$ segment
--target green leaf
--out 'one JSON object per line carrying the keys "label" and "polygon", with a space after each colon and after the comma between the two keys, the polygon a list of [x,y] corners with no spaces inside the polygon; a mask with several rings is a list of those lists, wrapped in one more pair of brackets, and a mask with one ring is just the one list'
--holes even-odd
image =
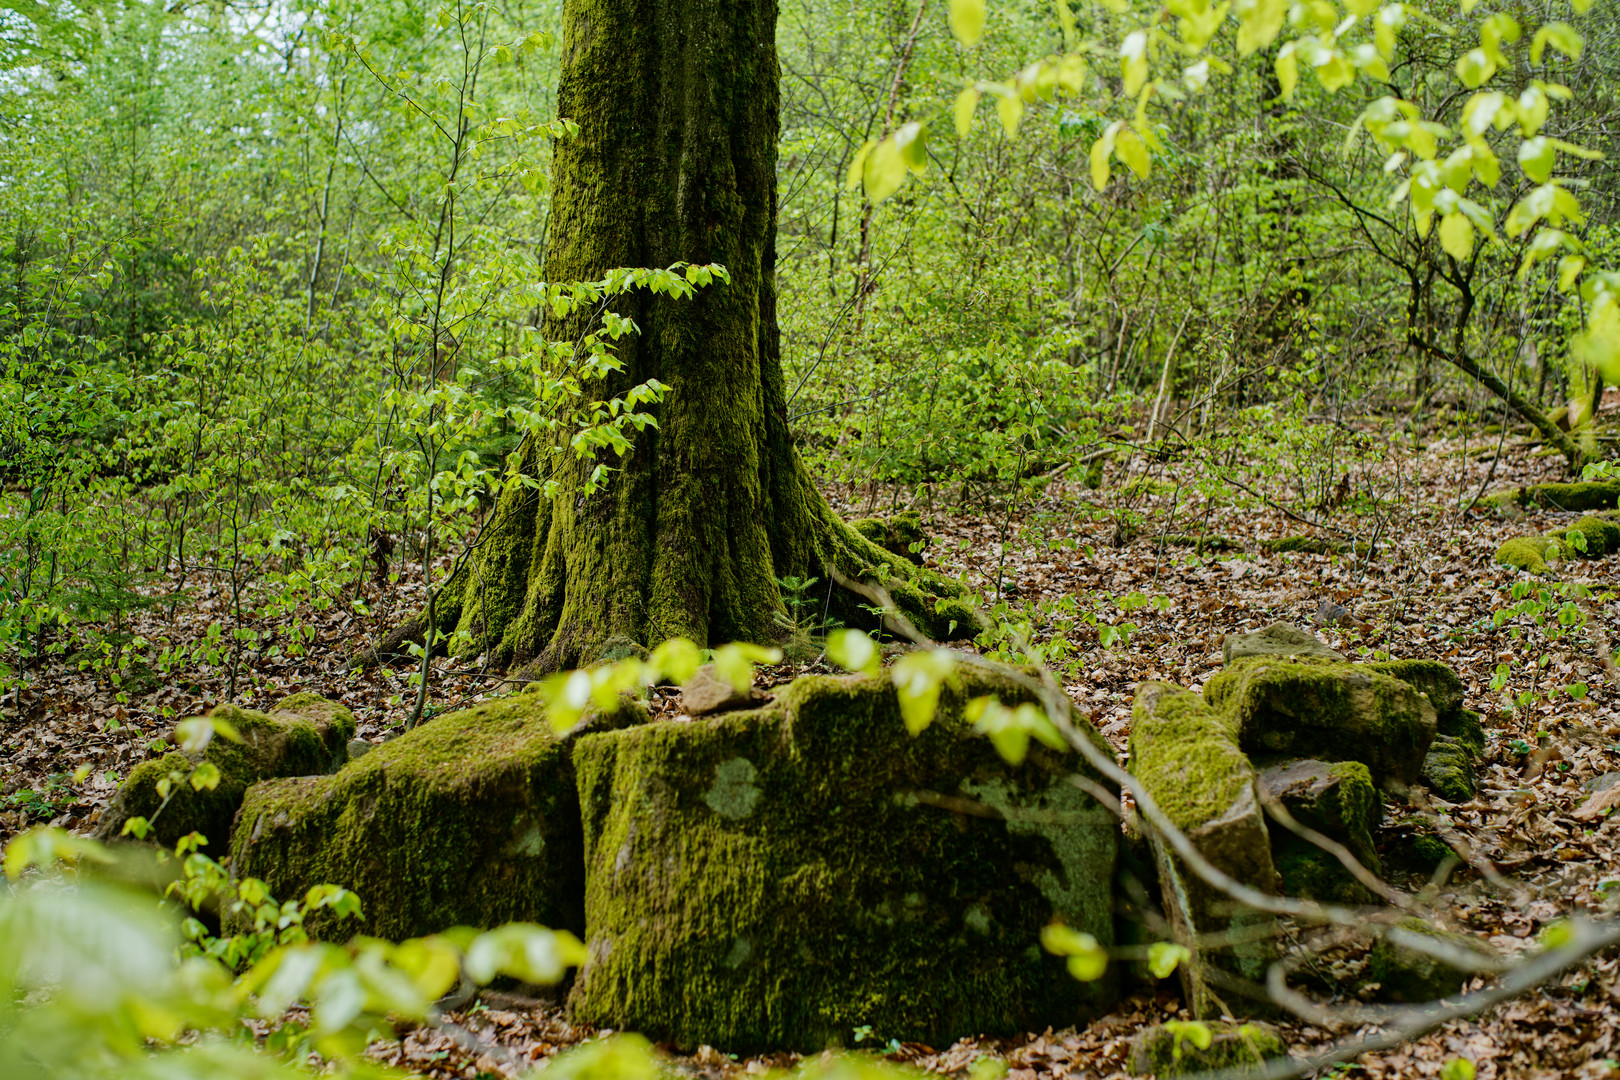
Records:
{"label": "green leaf", "polygon": [[1442,248],[1454,258],[1459,260],[1466,259],[1473,249],[1473,226],[1463,213],[1453,212],[1444,215],[1441,219],[1439,230],[1439,237]]}
{"label": "green leaf", "polygon": [[1586,328],[1571,340],[1571,352],[1581,362],[1600,371],[1609,384],[1620,384],[1620,305],[1613,293],[1603,292],[1589,305]]}
{"label": "green leaf", "polygon": [[1556,163],[1556,149],[1552,139],[1538,136],[1521,141],[1518,150],[1518,163],[1525,174],[1538,184],[1546,184],[1550,178]]}
{"label": "green leaf", "polygon": [[1468,1058],[1456,1057],[1448,1060],[1443,1064],[1439,1074],[1439,1080],[1475,1080],[1476,1074],[1476,1067]]}
{"label": "green leaf", "polygon": [[826,649],[828,657],[845,669],[868,675],[876,675],[881,667],[881,657],[878,648],[864,632],[851,629],[839,629],[828,635]]}
{"label": "green leaf", "polygon": [[1460,80],[1469,88],[1476,88],[1491,78],[1497,70],[1496,62],[1489,57],[1483,49],[1476,48],[1465,54],[1456,64],[1456,72]]}
{"label": "green leaf", "polygon": [[865,194],[874,203],[882,202],[899,190],[905,181],[907,170],[905,159],[893,137],[886,137],[877,144],[866,157],[863,180]]}
{"label": "green leaf", "polygon": [[872,150],[877,144],[876,140],[867,140],[857,152],[852,161],[846,177],[846,190],[853,190],[862,184],[864,180],[866,160]]}
{"label": "green leaf", "polygon": [[1106,187],[1110,174],[1109,161],[1111,157],[1120,131],[1123,127],[1123,121],[1113,121],[1093,144],[1089,153],[1092,182],[1098,191]]}
{"label": "green leaf", "polygon": [[1284,101],[1292,100],[1298,81],[1298,59],[1295,42],[1287,42],[1279,50],[1275,64],[1275,68],[1281,90],[1281,96]]}
{"label": "green leaf", "polygon": [[1116,141],[1115,151],[1121,161],[1125,164],[1141,179],[1146,179],[1149,174],[1149,155],[1146,147],[1134,131],[1126,127],[1120,133]]}
{"label": "green leaf", "polygon": [[713,662],[717,675],[739,691],[746,691],[753,685],[753,663],[779,663],[782,657],[781,649],[764,647],[744,642],[725,644],[715,651]]}
{"label": "green leaf", "polygon": [[1006,134],[1010,138],[1016,135],[1025,108],[1022,98],[1016,90],[997,95],[997,112]]}
{"label": "green leaf", "polygon": [[221,780],[221,775],[217,767],[210,761],[205,760],[196,766],[190,778],[190,786],[197,791],[215,789]]}
{"label": "green leaf", "polygon": [[914,174],[920,175],[926,170],[928,159],[926,144],[927,128],[920,123],[912,121],[899,128],[894,137],[906,167]]}
{"label": "green leaf", "polygon": [[1518,102],[1518,116],[1521,132],[1526,137],[1535,135],[1545,123],[1550,109],[1550,105],[1547,96],[1539,86],[1531,85],[1521,92]]}
{"label": "green leaf", "polygon": [[1545,25],[1539,29],[1533,37],[1530,52],[1532,63],[1540,64],[1545,45],[1549,44],[1572,60],[1578,60],[1582,52],[1583,42],[1581,35],[1565,22],[1553,22]]}
{"label": "green leaf", "polygon": [[1137,30],[1127,35],[1120,45],[1121,69],[1124,94],[1128,97],[1135,97],[1145,83],[1149,72],[1149,66],[1146,52],[1148,39],[1145,31]]}
{"label": "green leaf", "polygon": [[986,14],[984,0],[951,0],[949,9],[948,20],[953,34],[963,46],[971,48],[979,43],[983,35]]}
{"label": "green leaf", "polygon": [[1067,966],[1072,976],[1082,981],[1094,981],[1105,973],[1107,965],[1107,953],[1092,935],[1074,930],[1060,923],[1053,923],[1042,929],[1041,943],[1047,951],[1067,958]]}
{"label": "green leaf", "polygon": [[956,131],[959,137],[964,137],[970,132],[980,93],[975,87],[968,87],[959,93],[955,101],[953,112]]}
{"label": "green leaf", "polygon": [[891,678],[896,690],[903,721],[909,733],[915,736],[927,728],[933,720],[937,708],[942,682],[955,670],[955,659],[947,649],[912,651],[895,663],[891,669]]}
{"label": "green leaf", "polygon": [[1156,942],[1149,946],[1148,967],[1155,977],[1162,979],[1171,975],[1180,964],[1190,961],[1191,955],[1189,948],[1179,944],[1168,942]]}
{"label": "green leaf", "polygon": [[1270,44],[1281,30],[1287,15],[1288,7],[1287,0],[1236,0],[1235,11],[1240,23],[1237,39],[1237,48],[1241,56],[1247,56]]}
{"label": "green leaf", "polygon": [[38,826],[15,837],[6,848],[3,863],[6,879],[15,881],[30,866],[48,867],[59,861],[75,864],[82,859],[105,863],[113,861],[111,854],[99,843],[93,840],[77,837],[59,828]]}
{"label": "green leaf", "polygon": [[676,684],[683,684],[695,674],[702,662],[700,650],[687,638],[672,638],[656,647],[648,657],[648,664],[654,671],[649,682],[666,680]]}

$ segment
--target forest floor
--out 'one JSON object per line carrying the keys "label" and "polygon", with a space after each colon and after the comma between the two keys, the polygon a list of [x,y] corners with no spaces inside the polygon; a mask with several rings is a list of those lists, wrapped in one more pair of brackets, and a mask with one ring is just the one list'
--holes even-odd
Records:
{"label": "forest floor", "polygon": [[[1511,536],[1544,531],[1575,515],[1540,512],[1509,519],[1482,505],[1458,513],[1489,480],[1489,489],[1559,478],[1560,460],[1535,454],[1512,438],[1435,438],[1424,448],[1364,445],[1352,465],[1325,471],[1316,499],[1291,480],[1263,484],[1229,466],[1221,474],[1254,490],[1240,504],[1207,502],[1208,460],[1141,464],[1094,492],[1060,481],[1009,502],[919,506],[932,539],[928,560],[1016,606],[1046,606],[1036,636],[1066,633],[1075,651],[1055,666],[1077,706],[1123,751],[1135,683],[1153,678],[1198,687],[1220,668],[1222,636],[1282,621],[1312,628],[1341,652],[1440,659],[1460,672],[1471,707],[1485,715],[1489,742],[1475,801],[1410,809],[1508,877],[1510,888],[1494,886],[1470,869],[1446,882],[1438,900],[1451,923],[1510,955],[1529,950],[1543,927],[1571,913],[1613,911],[1620,877],[1615,841],[1620,815],[1589,821],[1573,816],[1593,779],[1620,770],[1620,684],[1607,649],[1620,630],[1620,603],[1588,604],[1586,630],[1558,641],[1518,617],[1496,624],[1515,582],[1534,580],[1491,561],[1498,544]],[[28,673],[30,688],[0,700],[0,843],[35,823],[90,830],[121,776],[158,751],[176,718],[205,712],[228,697],[229,672],[201,666],[160,674],[136,666],[115,682],[76,656]],[[1376,1077],[1434,1076],[1452,1056],[1472,1059],[1481,1078],[1620,1077],[1620,959],[1610,955],[1480,1017],[1453,1022],[1397,1049],[1363,1057],[1332,1075]],[[344,661],[378,629],[417,601],[409,584],[383,594],[370,585],[371,618],[340,609],[299,613],[317,632],[306,656],[274,655],[277,627],[258,623],[265,644],[239,661],[236,704],[261,708],[294,691],[312,691],[343,702],[357,715],[362,738],[379,739],[403,719],[410,697],[406,667],[351,670]],[[1184,1014],[1171,982],[1156,994],[1136,994],[1091,1026],[1009,1039],[965,1039],[952,1047],[889,1046],[892,1058],[958,1077],[985,1053],[1005,1060],[1013,1079],[1124,1076],[1127,1041],[1143,1026]],[[430,1027],[374,1049],[376,1056],[433,1077],[501,1075],[596,1034],[570,1026],[554,1005],[490,994],[455,1019],[499,1048],[472,1053]],[[193,581],[183,603],[131,615],[123,631],[155,644],[195,643],[227,607],[220,587]],[[499,676],[441,663],[431,697],[441,711],[504,689]],[[1372,556],[1266,553],[1260,540],[1295,534],[1377,540]],[[682,1071],[717,1079],[791,1063],[792,1055],[738,1060],[708,1047],[674,1058]],[[1558,577],[1597,588],[1620,583],[1620,555],[1565,564]],[[1305,1054],[1359,1030],[1281,1024],[1292,1051]],[[837,489],[828,494],[849,515],[887,512],[897,493]],[[1198,553],[1160,540],[1202,531],[1234,540],[1240,550]],[[1127,633],[1109,649],[1100,646],[1094,625],[1061,626],[1065,604]],[[760,672],[767,685],[786,681],[801,669],[785,665]],[[1506,685],[1492,688],[1501,664],[1510,665]],[[1400,835],[1400,814],[1383,835]]]}

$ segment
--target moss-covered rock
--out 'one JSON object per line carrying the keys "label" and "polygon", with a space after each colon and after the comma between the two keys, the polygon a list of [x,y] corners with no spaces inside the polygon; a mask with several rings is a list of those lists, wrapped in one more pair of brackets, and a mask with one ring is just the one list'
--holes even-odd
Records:
{"label": "moss-covered rock", "polygon": [[1493,959],[1492,952],[1472,936],[1447,930],[1423,919],[1409,916],[1387,930],[1372,947],[1365,975],[1380,986],[1378,997],[1382,1000],[1413,1003],[1430,1001],[1458,994],[1475,972],[1413,946],[1427,939],[1467,956],[1471,955],[1486,963]]}
{"label": "moss-covered rock", "polygon": [[1368,662],[1364,666],[1369,669],[1393,677],[1414,687],[1427,695],[1437,714],[1437,722],[1444,724],[1461,710],[1464,702],[1464,687],[1460,678],[1452,668],[1438,661],[1419,659]]}
{"label": "moss-covered rock", "polygon": [[1581,512],[1613,509],[1620,500],[1620,480],[1528,485],[1493,493],[1483,501],[1495,506],[1517,505],[1546,507],[1551,509]]}
{"label": "moss-covered rock", "polygon": [[1472,760],[1473,754],[1469,747],[1456,738],[1438,735],[1425,758],[1422,777],[1424,783],[1436,794],[1447,801],[1457,803],[1470,801],[1476,795],[1477,783]]}
{"label": "moss-covered rock", "polygon": [[1204,699],[1230,714],[1240,748],[1251,754],[1364,762],[1381,785],[1387,778],[1409,783],[1418,778],[1437,725],[1436,711],[1427,696],[1409,684],[1362,665],[1301,658],[1288,660],[1253,657],[1237,660],[1208,682]]}
{"label": "moss-covered rock", "polygon": [[[461,925],[492,926],[511,921],[529,921],[578,933],[583,931],[583,861],[570,739],[554,734],[537,694],[516,694],[436,719],[373,749],[332,776],[264,781],[250,788],[233,831],[231,852],[237,876],[262,878],[278,898],[295,898],[315,884],[332,883],[355,891],[362,900],[364,919],[338,926],[314,918],[308,927],[314,934],[360,932],[398,940]],[[627,705],[622,713],[596,724],[644,720],[645,711]]]}
{"label": "moss-covered rock", "polygon": [[1206,533],[1192,534],[1170,533],[1157,538],[1159,543],[1168,546],[1194,548],[1197,553],[1210,552],[1225,552],[1242,550],[1242,545],[1236,541],[1224,536]]}
{"label": "moss-covered rock", "polygon": [[1559,543],[1562,550],[1572,555],[1587,558],[1597,558],[1620,549],[1620,525],[1595,515],[1585,515],[1569,526],[1552,530],[1546,534],[1547,538]]}
{"label": "moss-covered rock", "polygon": [[1370,904],[1376,899],[1368,888],[1335,856],[1297,837],[1279,833],[1273,837],[1273,856],[1284,895],[1325,903],[1344,904]]}
{"label": "moss-covered rock", "polygon": [[[883,549],[917,564],[921,564],[923,560],[922,552],[926,547],[928,538],[922,527],[920,515],[914,511],[906,511],[887,518],[872,517],[851,520],[847,524],[857,532]],[[914,551],[912,545],[918,545]]]}
{"label": "moss-covered rock", "polygon": [[1129,1067],[1134,1074],[1155,1076],[1160,1080],[1230,1070],[1226,1075],[1262,1074],[1267,1061],[1287,1055],[1286,1046],[1275,1029],[1266,1024],[1207,1021],[1202,1025],[1210,1037],[1208,1048],[1199,1049],[1193,1041],[1194,1034],[1184,1022],[1152,1026],[1133,1036],[1130,1046]]}
{"label": "moss-covered rock", "polygon": [[1486,744],[1485,732],[1481,713],[1466,709],[1459,709],[1453,714],[1441,716],[1438,723],[1437,734],[1449,736],[1468,748],[1476,758],[1484,755]]}
{"label": "moss-covered rock", "polygon": [[1264,549],[1273,553],[1284,553],[1295,552],[1322,555],[1341,554],[1350,550],[1350,545],[1343,541],[1311,536],[1295,535],[1261,541],[1261,545]]}
{"label": "moss-covered rock", "polygon": [[1223,640],[1223,664],[1230,664],[1235,660],[1254,656],[1277,657],[1307,656],[1340,661],[1347,659],[1342,653],[1332,649],[1312,634],[1287,623],[1277,622],[1255,632],[1244,634],[1227,634]]}
{"label": "moss-covered rock", "polygon": [[[347,744],[356,732],[353,714],[339,704],[306,692],[282,699],[267,713],[221,704],[208,715],[231,724],[242,738],[238,742],[216,735],[199,756],[176,751],[136,766],[104,811],[93,835],[102,840],[117,840],[130,817],[144,817],[153,823],[148,839],[168,848],[190,832],[199,832],[209,840],[216,854],[224,850],[234,816],[250,784],[265,778],[331,773],[347,761]],[[187,782],[198,762],[210,761],[219,771],[219,783],[212,789],[196,790]],[[158,787],[167,778],[172,792],[166,806]]]}
{"label": "moss-covered rock", "polygon": [[1533,573],[1545,573],[1548,569],[1547,558],[1557,550],[1555,542],[1543,537],[1524,536],[1512,538],[1500,545],[1494,556],[1494,562],[1499,565],[1507,566]]}
{"label": "moss-covered rock", "polygon": [[[1213,865],[1240,882],[1269,892],[1275,888],[1276,878],[1252,765],[1238,746],[1229,718],[1211,709],[1197,694],[1165,683],[1149,682],[1140,684],[1133,707],[1130,768],[1169,819]],[[1254,983],[1263,983],[1267,968],[1277,955],[1270,914],[1234,908],[1233,902],[1189,869],[1167,844],[1153,841],[1163,903],[1176,940],[1193,951],[1193,960],[1179,967],[1190,1008],[1197,1017],[1208,1017],[1237,1012],[1222,998],[1231,996],[1211,967],[1231,972]],[[1230,943],[1213,948],[1208,942],[1230,935]]]}
{"label": "moss-covered rock", "polygon": [[[1275,801],[1281,804],[1296,821],[1343,844],[1364,865],[1375,872],[1380,868],[1371,832],[1382,816],[1382,803],[1367,766],[1358,761],[1327,762],[1311,759],[1274,763],[1259,769],[1257,780],[1263,802]],[[1272,828],[1273,838],[1281,839],[1282,826]]]}
{"label": "moss-covered rock", "polygon": [[[588,960],[570,997],[576,1020],[637,1030],[680,1045],[817,1049],[866,1023],[887,1036],[945,1044],[965,1032],[1010,1033],[1070,1023],[1107,1006],[1115,995],[1114,977],[1080,983],[1038,945],[1041,930],[1056,918],[1106,944],[1113,940],[1113,879],[1120,832],[1108,813],[1070,782],[1077,760],[1036,746],[1021,766],[1008,767],[962,717],[963,703],[990,688],[978,678],[948,684],[933,724],[915,739],[905,732],[893,686],[885,679],[804,677],[787,687],[769,707],[686,723],[663,723],[581,739],[575,754],[584,826]],[[992,687],[1005,700],[1017,697],[1010,684]]]}

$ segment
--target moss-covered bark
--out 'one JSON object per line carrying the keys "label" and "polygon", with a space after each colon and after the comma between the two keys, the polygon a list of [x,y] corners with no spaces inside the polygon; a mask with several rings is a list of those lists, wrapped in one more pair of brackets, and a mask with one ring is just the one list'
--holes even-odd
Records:
{"label": "moss-covered bark", "polygon": [[[549,501],[516,484],[504,491],[492,528],[434,610],[440,630],[466,629],[477,652],[489,648],[497,661],[554,670],[599,658],[619,643],[651,644],[679,635],[706,646],[732,640],[768,641],[779,634],[773,615],[784,608],[776,579],[787,576],[830,578],[829,570],[888,585],[896,603],[926,632],[940,636],[974,621],[962,603],[936,613],[934,599],[958,595],[958,587],[877,546],[838,520],[811,482],[790,438],[775,316],[776,150],[780,111],[775,0],[566,0],[558,112],[579,124],[579,137],[557,143],[545,278],[553,282],[600,279],[612,267],[662,267],[681,261],[724,264],[731,276],[686,301],[640,294],[613,303],[641,329],[615,344],[625,368],[606,388],[606,396],[653,378],[669,387],[654,431],[643,432],[604,490],[584,499],[579,482],[598,462],[569,458],[556,476],[562,493]],[[548,337],[572,341],[585,327],[574,317],[546,323]],[[380,644],[379,652],[423,636],[420,618]],[[524,471],[547,474],[550,447],[531,447]]]}
{"label": "moss-covered bark", "polygon": [[658,724],[582,739],[575,754],[584,828],[589,959],[569,1001],[577,1020],[637,1030],[684,1045],[813,1049],[849,1040],[854,1027],[868,1024],[879,1036],[946,1044],[966,1033],[1005,1034],[1070,1024],[1109,1005],[1116,991],[1112,974],[1096,983],[1078,983],[1037,943],[1054,917],[1108,945],[1113,939],[1113,877],[1120,831],[1106,811],[1070,781],[1080,762],[1037,746],[1020,767],[1007,766],[961,716],[964,700],[989,688],[957,680],[946,688],[935,723],[916,739],[907,734],[887,679],[805,677],[766,708],[683,723]]}

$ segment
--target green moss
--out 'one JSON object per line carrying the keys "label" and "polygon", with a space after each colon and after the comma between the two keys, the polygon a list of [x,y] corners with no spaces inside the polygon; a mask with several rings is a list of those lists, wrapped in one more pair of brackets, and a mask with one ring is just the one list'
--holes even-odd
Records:
{"label": "green moss", "polygon": [[1406,860],[1426,874],[1431,874],[1445,862],[1456,857],[1451,847],[1438,837],[1426,834],[1420,834],[1410,838],[1403,846],[1403,854]]}
{"label": "green moss", "polygon": [[[224,849],[234,815],[249,785],[263,778],[331,773],[347,760],[347,743],[355,734],[355,718],[344,706],[305,692],[279,701],[268,714],[224,704],[213,709],[209,716],[233,725],[242,740],[238,742],[216,735],[196,761],[177,751],[137,767],[121,786],[99,821],[94,835],[103,840],[119,839],[125,822],[132,817],[147,817],[155,827],[147,839],[168,848],[193,830],[207,837],[216,853]],[[196,790],[187,782],[198,760],[211,762],[221,774],[216,788]],[[166,805],[156,785],[178,773]]]}
{"label": "green moss", "polygon": [[1439,735],[1449,736],[1468,748],[1475,757],[1484,756],[1486,741],[1481,714],[1470,710],[1460,709],[1453,714],[1441,717],[1437,731]]}
{"label": "green moss", "polygon": [[1356,905],[1372,903],[1376,898],[1335,856],[1296,837],[1277,838],[1274,844],[1273,856],[1285,895],[1319,902]]}
{"label": "green moss", "polygon": [[[1324,762],[1310,759],[1267,766],[1260,771],[1259,784],[1264,797],[1279,800],[1297,822],[1344,844],[1361,864],[1376,872],[1380,867],[1371,832],[1381,819],[1383,806],[1367,766],[1358,761]],[[1271,825],[1273,841],[1284,842],[1296,840],[1283,826]]]}
{"label": "green moss", "polygon": [[855,519],[848,522],[849,526],[864,537],[893,554],[918,564],[922,563],[921,546],[914,552],[911,545],[917,544],[926,546],[927,537],[922,528],[920,516],[916,511],[906,511],[888,518],[869,518]]}
{"label": "green moss", "polygon": [[1429,938],[1489,961],[1491,952],[1471,936],[1446,930],[1420,918],[1409,916],[1402,919],[1376,942],[1370,954],[1366,971],[1367,978],[1380,984],[1379,999],[1407,1003],[1428,1002],[1460,993],[1473,972],[1451,965],[1444,960],[1413,947],[1409,942],[1416,937]]}
{"label": "green moss", "polygon": [[1470,749],[1459,741],[1447,736],[1438,736],[1425,759],[1422,779],[1442,799],[1455,803],[1466,802],[1474,798],[1477,788]]}
{"label": "green moss", "polygon": [[1438,661],[1418,659],[1367,662],[1363,666],[1411,685],[1427,695],[1436,712],[1439,723],[1444,724],[1461,710],[1464,700],[1464,687],[1460,678],[1452,668]]}
{"label": "green moss", "polygon": [[1262,541],[1261,546],[1265,549],[1274,553],[1300,552],[1320,555],[1341,554],[1349,550],[1349,545],[1342,541],[1310,536],[1296,535]]}
{"label": "green moss", "polygon": [[1199,534],[1166,534],[1159,538],[1160,542],[1167,546],[1184,547],[1192,547],[1200,554],[1207,551],[1214,552],[1224,552],[1242,550],[1242,545],[1232,539],[1215,534],[1201,533]]}
{"label": "green moss", "polygon": [[1523,506],[1538,506],[1567,511],[1595,511],[1613,509],[1620,500],[1620,480],[1529,485],[1494,493],[1486,498],[1485,502],[1498,506],[1517,504]]}
{"label": "green moss", "polygon": [[1206,684],[1205,699],[1231,717],[1240,747],[1253,754],[1364,762],[1380,784],[1388,777],[1407,783],[1417,779],[1438,722],[1433,704],[1413,686],[1362,665],[1309,658],[1282,660],[1265,657],[1239,658]]}
{"label": "green moss", "polygon": [[[1275,874],[1251,764],[1237,745],[1229,717],[1209,708],[1200,696],[1166,683],[1141,683],[1133,707],[1130,768],[1169,819],[1193,840],[1208,861],[1236,880],[1268,892],[1275,888]],[[1188,869],[1173,851],[1157,840],[1154,845],[1163,902],[1176,940],[1194,950],[1193,960],[1179,969],[1191,1008],[1197,1017],[1217,1016],[1234,1010],[1221,995],[1230,993],[1207,974],[1209,967],[1221,968],[1260,984],[1276,952],[1268,914],[1234,909],[1231,900]],[[1229,936],[1231,945],[1211,945]]]}
{"label": "green moss", "polygon": [[1556,541],[1566,553],[1585,558],[1597,558],[1620,549],[1620,526],[1594,515],[1585,515],[1568,527],[1554,530],[1546,534],[1547,539]]}
{"label": "green moss", "polygon": [[1162,1080],[1220,1072],[1224,1075],[1263,1074],[1266,1061],[1286,1055],[1286,1045],[1268,1024],[1205,1021],[1203,1025],[1211,1036],[1209,1048],[1200,1050],[1190,1042],[1186,1031],[1175,1025],[1153,1026],[1139,1033],[1131,1041],[1129,1067],[1135,1075],[1154,1075]]}
{"label": "green moss", "polygon": [[816,1050],[865,1023],[890,1037],[943,1043],[965,1032],[1012,1033],[1067,1022],[1105,1007],[1115,994],[1113,978],[1080,984],[1037,945],[1041,929],[1054,918],[1111,943],[1117,825],[1070,781],[1076,761],[1037,747],[1022,766],[1008,767],[960,715],[964,701],[989,689],[1010,698],[1011,683],[974,677],[947,686],[935,722],[918,737],[907,736],[888,680],[812,677],[797,679],[767,708],[678,724],[659,724],[581,739],[575,752],[584,832],[589,960],[569,1004],[579,1021],[636,1029],[679,1045]]}
{"label": "green moss", "polygon": [[1527,537],[1512,538],[1500,545],[1494,556],[1494,563],[1538,574],[1548,571],[1547,557],[1554,551],[1554,543],[1542,537]]}
{"label": "green moss", "polygon": [[462,925],[491,926],[510,921],[529,921],[581,933],[583,885],[578,810],[570,756],[571,740],[553,734],[539,698],[519,693],[436,719],[380,746],[332,776],[265,781],[248,789],[230,847],[236,874],[263,879],[278,898],[295,898],[315,884],[332,882],[360,895],[365,918],[358,926],[314,920],[309,928],[316,934],[359,931],[396,940]]}

